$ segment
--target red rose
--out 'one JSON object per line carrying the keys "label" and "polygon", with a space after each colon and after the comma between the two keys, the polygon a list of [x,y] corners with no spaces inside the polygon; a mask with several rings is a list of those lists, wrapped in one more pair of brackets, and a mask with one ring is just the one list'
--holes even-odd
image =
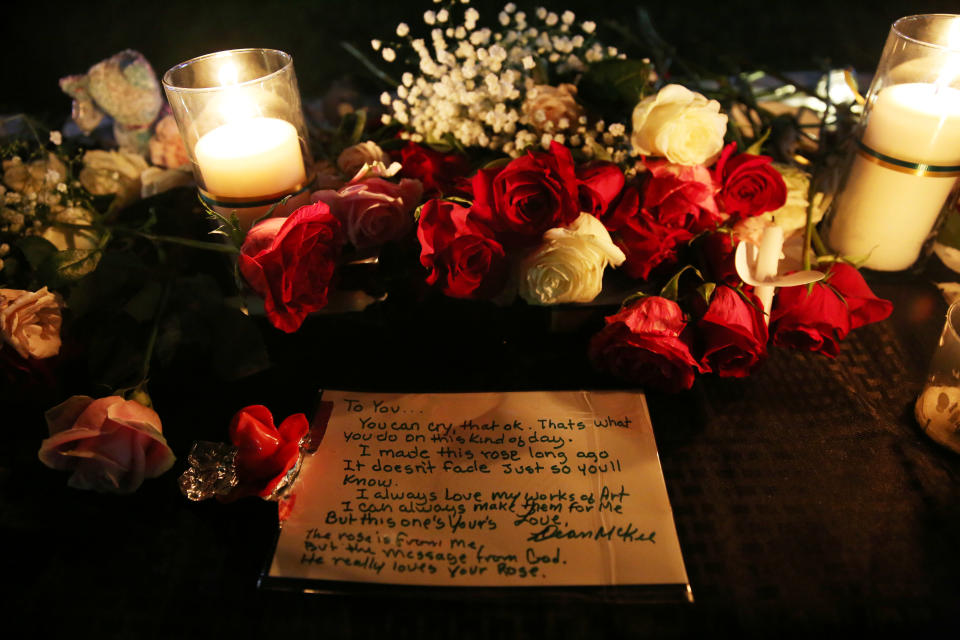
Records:
{"label": "red rose", "polygon": [[612,203],[616,200],[624,186],[625,180],[624,174],[616,165],[608,163],[595,163],[590,165],[577,168],[576,173],[578,181],[578,188],[580,211],[588,213],[603,221]]}
{"label": "red rose", "polygon": [[834,358],[839,352],[838,342],[846,337],[850,330],[888,317],[892,311],[892,303],[875,297],[857,270],[843,263],[834,263],[823,280],[815,284],[809,294],[807,285],[778,289],[771,315],[771,324],[774,344],[820,352]]}
{"label": "red rose", "polygon": [[485,226],[473,219],[471,210],[448,201],[430,200],[422,207],[417,234],[421,247],[421,262],[430,272],[426,281],[430,285],[440,282],[443,292],[447,295],[460,298],[488,298],[494,296],[502,289],[506,275],[506,262],[504,250]]}
{"label": "red rose", "polygon": [[761,362],[766,358],[768,334],[760,301],[748,293],[749,301],[728,286],[718,286],[714,292],[707,311],[698,322],[698,328],[705,344],[701,363],[722,377],[745,377]]}
{"label": "red rose", "polygon": [[715,185],[708,169],[702,166],[690,166],[672,165],[666,161],[648,162],[649,178],[644,192],[643,209],[651,214],[661,224],[676,228],[683,228],[694,233],[710,229],[723,222],[726,216],[720,212],[714,199]]}
{"label": "red rose", "polygon": [[707,279],[736,286],[742,282],[736,270],[735,261],[735,248],[732,233],[717,232],[706,235],[699,244],[705,262],[712,277]]}
{"label": "red rose", "polygon": [[455,190],[457,181],[469,172],[469,164],[463,156],[452,153],[445,154],[413,142],[409,142],[399,151],[399,160],[402,166],[399,176],[420,180],[424,189],[424,197],[436,197],[450,193]]}
{"label": "red rose", "polygon": [[829,284],[842,295],[850,316],[850,330],[875,322],[884,320],[892,313],[893,305],[890,301],[877,298],[864,280],[860,272],[850,265],[843,263],[836,263],[831,267],[828,277]]}
{"label": "red rose", "polygon": [[708,371],[691,354],[682,311],[675,302],[661,297],[644,297],[606,319],[607,324],[591,341],[589,349],[590,357],[595,366],[633,384],[674,392],[692,387],[696,371]]}
{"label": "red rose", "polygon": [[309,430],[309,423],[303,413],[291,415],[276,428],[270,409],[261,405],[252,405],[241,410],[233,417],[229,429],[231,442],[238,447],[236,465],[239,484],[229,495],[229,500],[252,495],[268,498],[284,483],[287,475],[299,462],[301,442]]}
{"label": "red rose", "polygon": [[731,143],[724,148],[714,168],[714,181],[722,187],[718,199],[723,210],[729,215],[740,218],[753,216],[782,207],[786,201],[787,189],[781,174],[771,166],[771,157],[742,153],[736,155],[736,143]]}
{"label": "red rose", "polygon": [[807,286],[786,287],[778,289],[771,314],[771,328],[774,345],[820,352],[830,357],[835,357],[839,352],[838,342],[844,339],[850,330],[850,316],[845,304],[834,292],[821,281],[813,285],[809,292]]}
{"label": "red rose", "polygon": [[238,265],[243,276],[253,289],[264,298],[267,317],[273,326],[289,333],[297,330],[308,314],[324,307],[327,302],[327,293],[342,242],[340,224],[323,201],[299,208],[289,218],[269,219],[251,229],[241,249]]}
{"label": "red rose", "polygon": [[646,279],[654,268],[662,264],[668,264],[676,260],[676,249],[679,244],[686,242],[693,237],[692,233],[682,228],[671,228],[656,221],[653,216],[639,207],[639,194],[635,187],[629,185],[622,193],[620,200],[607,217],[606,226],[612,231],[616,244],[625,252],[626,260],[621,267],[631,278]]}
{"label": "red rose", "polygon": [[552,142],[550,152],[531,152],[513,160],[499,171],[482,170],[473,177],[474,211],[480,221],[493,230],[507,247],[526,246],[539,242],[544,232],[551,228],[568,226],[580,215],[577,183],[571,152],[562,145]]}

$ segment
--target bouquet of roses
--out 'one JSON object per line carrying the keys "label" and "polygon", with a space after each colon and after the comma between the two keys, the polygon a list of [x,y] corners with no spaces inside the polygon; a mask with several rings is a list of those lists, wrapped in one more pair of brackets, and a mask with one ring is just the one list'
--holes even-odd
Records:
{"label": "bouquet of roses", "polygon": [[[69,295],[71,320],[127,328],[137,344],[146,344],[142,368],[133,357],[109,368],[118,394],[97,400],[77,395],[47,413],[50,435],[40,455],[45,464],[74,471],[74,485],[125,492],[169,468],[174,461],[145,391],[154,349],[171,362],[184,325],[215,324],[209,340],[257,342],[243,351],[266,358],[258,333],[247,330],[250,319],[225,303],[215,283],[169,257],[173,244],[237,256],[237,282],[262,296],[267,321],[284,332],[297,332],[309,314],[327,307],[345,263],[371,257],[390,245],[413,248],[417,280],[442,295],[505,304],[583,305],[616,295],[624,302],[586,346],[596,367],[634,385],[671,391],[690,388],[698,373],[746,377],[767,358],[770,343],[836,356],[850,330],[888,317],[892,304],[875,297],[851,262],[823,250],[815,231],[827,198],[812,187],[808,160],[793,146],[767,139],[769,121],[753,101],[742,105],[718,84],[693,87],[663,80],[666,71],[599,42],[596,23],[540,8],[528,15],[509,2],[491,26],[480,26],[480,13],[465,0],[449,1],[422,15],[430,37],[417,38],[408,23],[397,25],[395,41],[372,40],[371,47],[385,62],[406,65],[391,89],[380,96],[382,129],[368,128],[366,112],[353,113],[324,145],[328,161],[319,161],[312,203],[284,217],[267,217],[247,232],[220,216],[220,232],[234,243],[210,243],[166,233],[151,205],[132,215],[119,213],[132,202],[183,182],[185,156],[171,119],[163,117],[158,85],[142,100],[140,84],[120,85],[123,95],[95,91],[102,101],[93,105],[84,86],[105,73],[64,79],[64,89],[76,98],[74,121],[95,127],[101,110],[113,117],[118,152],[93,149],[73,159],[42,149],[26,162],[5,149],[0,224],[0,358],[31,363],[59,352],[65,293]],[[231,428],[232,445],[199,447],[192,454],[183,489],[196,497],[280,496],[310,440],[305,418],[297,415],[275,426],[269,410],[255,405],[238,413]],[[126,51],[102,63],[107,76],[131,64],[151,72],[145,60]],[[121,460],[99,455],[119,442],[132,454]],[[237,376],[263,363],[225,363]],[[56,131],[49,143],[59,150],[63,139]],[[124,296],[108,305],[96,295]],[[106,207],[95,206],[101,196],[113,197]],[[101,340],[107,352],[121,340]]]}
{"label": "bouquet of roses", "polygon": [[[594,364],[631,383],[674,391],[690,387],[697,372],[745,377],[766,358],[768,343],[837,355],[839,342],[853,329],[888,316],[892,305],[873,296],[856,269],[836,256],[817,257],[808,246],[822,211],[822,194],[811,194],[810,176],[797,164],[777,163],[759,151],[763,138],[746,150],[726,140],[735,129],[718,101],[678,84],[662,84],[647,60],[633,61],[597,40],[595,23],[538,8],[530,18],[510,2],[498,16],[499,28],[479,27],[479,12],[468,6],[461,24],[454,24],[457,2],[423,14],[431,39],[414,38],[409,24],[397,25],[397,42],[371,41],[384,61],[410,64],[394,90],[381,96],[390,135],[346,146],[326,178],[333,187],[316,192],[314,208],[255,227],[244,246],[241,267],[252,287],[266,296],[268,317],[280,328],[295,330],[306,311],[322,307],[341,244],[363,249],[403,240],[414,226],[426,283],[453,297],[546,305],[594,302],[615,269],[629,277],[634,292],[588,346]],[[296,268],[274,269],[280,279],[270,283],[269,268],[252,265],[270,254],[261,249],[263,234],[271,234],[273,248],[284,242],[275,230],[302,227],[307,216],[324,226],[317,249],[296,235]],[[605,80],[617,88],[616,95],[602,91]],[[277,294],[289,296],[278,312]]]}

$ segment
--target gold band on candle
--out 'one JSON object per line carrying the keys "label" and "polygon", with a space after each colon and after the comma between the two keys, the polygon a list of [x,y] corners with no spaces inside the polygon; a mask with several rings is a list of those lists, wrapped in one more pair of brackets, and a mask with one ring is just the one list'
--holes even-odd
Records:
{"label": "gold band on candle", "polygon": [[202,201],[212,208],[217,206],[221,207],[239,209],[269,206],[277,203],[289,196],[294,197],[303,193],[309,190],[310,186],[308,183],[304,185],[299,185],[292,191],[254,198],[246,198],[223,196],[216,196],[207,192],[202,189],[198,189],[199,195]]}
{"label": "gold band on candle", "polygon": [[861,141],[857,141],[858,153],[863,159],[891,170],[912,175],[921,176],[944,177],[955,177],[960,176],[960,165],[931,165],[923,163],[914,163],[898,159],[879,152],[869,147]]}

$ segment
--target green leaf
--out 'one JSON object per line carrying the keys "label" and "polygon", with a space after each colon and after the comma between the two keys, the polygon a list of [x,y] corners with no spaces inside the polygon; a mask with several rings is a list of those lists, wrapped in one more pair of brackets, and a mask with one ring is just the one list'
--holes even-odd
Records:
{"label": "green leaf", "polygon": [[510,162],[511,158],[497,158],[483,165],[480,169],[499,169],[505,166]]}
{"label": "green leaf", "polygon": [[21,251],[31,267],[36,270],[54,254],[58,251],[55,245],[40,236],[27,236],[17,241],[17,246]]}
{"label": "green leaf", "polygon": [[691,265],[686,265],[681,269],[665,284],[660,293],[661,297],[677,301],[679,296],[679,281],[682,275],[689,270],[691,270],[699,277],[701,281],[705,280],[701,273],[696,268]]}
{"label": "green leaf", "polygon": [[142,323],[153,319],[157,312],[162,294],[163,290],[163,286],[157,281],[149,281],[145,285],[139,292],[130,299],[124,307],[124,310],[136,320]]}
{"label": "green leaf", "polygon": [[102,257],[103,253],[101,249],[71,249],[54,253],[43,265],[40,272],[44,279],[54,284],[54,286],[72,283],[95,271]]}
{"label": "green leaf", "polygon": [[767,128],[755,142],[746,149],[745,153],[756,155],[760,154],[763,146],[770,135],[772,130],[771,128]]}
{"label": "green leaf", "polygon": [[648,89],[651,69],[650,64],[636,60],[611,59],[592,64],[578,83],[578,92],[584,102],[594,104],[604,113],[609,114],[619,109],[621,113],[628,112],[644,95]]}
{"label": "green leaf", "polygon": [[705,303],[709,304],[717,285],[712,282],[706,282],[697,288],[697,292],[703,299]]}

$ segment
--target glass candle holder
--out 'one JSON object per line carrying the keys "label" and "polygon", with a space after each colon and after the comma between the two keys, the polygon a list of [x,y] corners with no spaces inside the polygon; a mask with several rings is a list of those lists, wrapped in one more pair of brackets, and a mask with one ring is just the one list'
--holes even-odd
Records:
{"label": "glass candle holder", "polygon": [[288,200],[274,210],[274,215],[287,215],[296,207],[309,203],[309,187],[312,177],[311,162],[300,98],[291,56],[281,51],[266,49],[239,49],[205,55],[177,65],[164,74],[163,85],[191,161],[201,197],[208,206],[227,217],[235,212],[244,230],[289,195]]}
{"label": "glass candle holder", "polygon": [[935,14],[901,17],[892,26],[875,76],[868,91],[857,135],[856,147],[846,167],[846,174],[827,219],[825,239],[832,251],[854,258],[866,258],[862,265],[878,271],[899,271],[911,268],[927,252],[945,205],[956,197],[957,177],[960,173],[960,15]]}
{"label": "glass candle holder", "polygon": [[960,454],[960,300],[953,303],[947,312],[945,325],[938,345],[931,360],[925,386],[915,405],[915,416],[920,426],[932,439]]}

